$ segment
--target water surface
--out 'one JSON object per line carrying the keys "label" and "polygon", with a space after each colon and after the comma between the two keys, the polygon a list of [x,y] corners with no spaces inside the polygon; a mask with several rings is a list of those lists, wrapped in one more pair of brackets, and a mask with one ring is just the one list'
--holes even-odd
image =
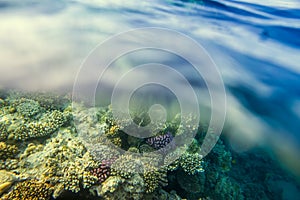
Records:
{"label": "water surface", "polygon": [[[299,159],[300,145],[300,46],[300,4],[297,0],[257,1],[248,1],[244,0],[236,1],[223,0],[217,1],[160,1],[156,0],[140,2],[135,0],[131,1],[82,1],[78,0],[68,1],[2,1],[0,3],[0,85],[27,90],[44,89],[63,89],[67,91],[71,91],[78,69],[85,58],[95,46],[110,36],[133,28],[152,27],[160,27],[172,29],[186,34],[203,45],[216,64],[224,80],[227,96],[227,114],[224,133],[229,139],[231,145],[236,152],[244,152],[259,146],[265,147],[274,154],[277,160],[293,174],[300,177],[300,163]],[[195,81],[192,72],[188,70],[184,72],[190,81]],[[87,86],[90,80],[87,74]]]}

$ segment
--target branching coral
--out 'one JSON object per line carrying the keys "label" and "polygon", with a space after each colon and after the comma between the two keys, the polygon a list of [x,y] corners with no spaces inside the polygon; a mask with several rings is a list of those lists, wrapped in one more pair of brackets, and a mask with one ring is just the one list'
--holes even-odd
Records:
{"label": "branching coral", "polygon": [[65,191],[66,190],[68,190],[73,192],[76,193],[80,191],[80,187],[82,184],[83,188],[89,188],[94,184],[96,183],[97,179],[97,177],[93,175],[92,175],[87,171],[82,168],[82,166],[78,165],[75,163],[70,163],[70,165],[65,167],[63,175],[59,181],[59,182],[63,183]]}
{"label": "branching coral", "polygon": [[154,166],[149,164],[145,164],[144,167],[144,171],[145,171],[142,177],[143,177],[145,184],[145,192],[147,193],[151,193],[155,191],[159,186],[165,186],[168,184],[167,175],[167,171],[165,168],[159,169],[155,168]]}

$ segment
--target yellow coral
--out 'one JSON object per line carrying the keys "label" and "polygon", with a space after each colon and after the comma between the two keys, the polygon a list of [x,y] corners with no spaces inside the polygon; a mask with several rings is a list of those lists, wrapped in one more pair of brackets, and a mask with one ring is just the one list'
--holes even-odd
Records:
{"label": "yellow coral", "polygon": [[5,161],[5,159],[14,157],[17,154],[18,150],[18,149],[16,145],[11,145],[7,144],[4,142],[0,142],[0,159],[4,159]]}
{"label": "yellow coral", "polygon": [[109,130],[109,134],[113,134],[111,135],[115,134],[116,134],[116,133],[119,129],[120,128],[116,125],[112,125],[114,126],[111,126]]}
{"label": "yellow coral", "polygon": [[145,174],[144,172],[143,177],[145,184],[145,192],[147,193],[151,193],[155,191],[158,187],[159,185],[166,186],[167,184],[167,170],[165,169],[157,170],[154,166],[149,164],[145,164],[144,166]]}
{"label": "yellow coral", "polygon": [[3,196],[3,199],[7,199],[7,200],[11,199],[18,200],[30,199],[35,200],[46,200],[50,199],[51,193],[52,195],[53,190],[52,186],[49,184],[44,182],[40,182],[36,180],[27,180],[17,184],[11,192]]}

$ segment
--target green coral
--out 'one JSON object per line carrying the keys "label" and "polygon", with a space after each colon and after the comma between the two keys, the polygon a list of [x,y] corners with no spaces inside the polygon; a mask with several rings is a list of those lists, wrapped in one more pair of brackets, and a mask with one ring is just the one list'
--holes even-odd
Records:
{"label": "green coral", "polygon": [[155,151],[155,149],[149,145],[147,144],[143,144],[139,146],[139,152],[142,153],[147,153]]}
{"label": "green coral", "polygon": [[211,195],[213,199],[230,199],[243,200],[244,198],[242,191],[239,185],[228,177],[221,177],[217,182],[213,195]]}
{"label": "green coral", "polygon": [[196,175],[190,175],[186,173],[182,170],[179,170],[176,174],[177,181],[180,187],[186,191],[188,193],[197,193],[204,192],[205,186],[205,175],[204,173],[200,173]]}
{"label": "green coral", "polygon": [[160,186],[167,186],[167,171],[165,168],[159,169],[156,166],[158,165],[159,157],[156,161],[152,156],[148,158],[146,157],[140,158],[142,157],[136,157],[134,153],[138,153],[138,149],[134,147],[130,147],[132,154],[128,154],[122,155],[113,163],[111,167],[113,176],[117,176],[129,180],[133,177],[138,175],[142,177],[145,193],[151,193],[156,190]]}
{"label": "green coral", "polygon": [[193,175],[199,172],[203,172],[204,171],[203,167],[203,163],[202,156],[197,153],[193,154],[188,153],[184,153],[180,158],[179,164],[183,171],[190,175]]}
{"label": "green coral", "polygon": [[118,147],[121,147],[122,145],[122,132],[120,131],[120,127],[117,125],[116,125],[114,121],[110,121],[110,123],[105,132],[105,135],[106,137],[110,142]]}
{"label": "green coral", "polygon": [[[1,98],[0,99],[0,107],[1,107],[5,105],[5,101]],[[0,92],[1,92],[1,91],[0,90]]]}
{"label": "green coral", "polygon": [[[205,171],[203,174],[206,176],[201,178],[204,180],[205,179],[204,187],[204,191],[202,190],[196,196],[202,196],[206,195],[213,199],[243,199],[243,196],[241,188],[236,182],[229,177],[228,173],[231,167],[232,157],[231,159],[231,154],[226,148],[222,141],[223,140],[219,140],[210,153],[204,158],[205,162],[204,169],[205,167]],[[183,185],[180,187],[185,188],[186,185]],[[199,186],[204,186],[200,184]]]}
{"label": "green coral", "polygon": [[20,114],[25,117],[32,117],[38,114],[41,110],[40,106],[38,102],[31,99],[22,98],[17,100],[16,100],[12,102],[12,106],[16,108],[16,111]]}
{"label": "green coral", "polygon": [[[100,185],[93,188],[92,189],[96,191],[97,195],[109,200],[128,199],[132,199],[136,200],[140,199],[173,199],[173,198],[166,198],[176,196],[177,195],[171,195],[160,189],[157,189],[159,184],[166,178],[166,175],[161,175],[160,172],[154,172],[152,176],[150,170],[145,174],[141,175],[137,173],[132,175],[128,178],[123,178],[119,176],[111,176]],[[156,174],[159,177],[155,177]],[[167,173],[165,171],[162,173]],[[167,197],[163,198],[162,197]]]}
{"label": "green coral", "polygon": [[230,151],[226,150],[225,147],[225,146],[221,140],[219,140],[217,144],[212,150],[212,153],[214,157],[214,160],[215,164],[219,166],[220,171],[225,172],[229,171],[231,168],[232,159],[232,155],[231,155]]}
{"label": "green coral", "polygon": [[199,172],[204,172],[202,156],[200,154],[196,153],[190,153],[186,151],[180,155],[180,150],[176,150],[178,151],[173,152],[165,157],[164,161],[168,166],[167,165],[168,170],[172,171],[176,170],[180,167],[183,171],[189,175],[193,175]]}
{"label": "green coral", "polygon": [[27,146],[27,147],[22,153],[19,157],[21,159],[25,158],[29,156],[34,153],[41,151],[42,151],[42,150],[44,146],[42,144],[36,143],[29,143]]}

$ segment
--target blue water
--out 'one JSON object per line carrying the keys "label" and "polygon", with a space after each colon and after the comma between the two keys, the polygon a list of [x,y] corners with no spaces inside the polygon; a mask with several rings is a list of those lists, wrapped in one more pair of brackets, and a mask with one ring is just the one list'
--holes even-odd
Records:
{"label": "blue water", "polygon": [[[278,161],[294,175],[300,177],[300,162],[299,158],[300,148],[300,68],[300,2],[296,0],[250,1],[231,1],[227,0],[213,1],[177,1],[173,0],[163,1],[154,0],[141,2],[136,0],[130,1],[83,1],[79,0],[67,1],[6,1],[0,0],[0,85],[25,89],[62,89],[70,91],[80,65],[89,52],[98,44],[110,36],[133,28],[152,27],[160,27],[172,29],[186,34],[203,45],[216,64],[224,80],[227,98],[227,113],[224,131],[234,151],[239,152],[248,151],[258,146],[266,147],[275,156]],[[188,74],[189,79],[193,79],[193,74]]]}

